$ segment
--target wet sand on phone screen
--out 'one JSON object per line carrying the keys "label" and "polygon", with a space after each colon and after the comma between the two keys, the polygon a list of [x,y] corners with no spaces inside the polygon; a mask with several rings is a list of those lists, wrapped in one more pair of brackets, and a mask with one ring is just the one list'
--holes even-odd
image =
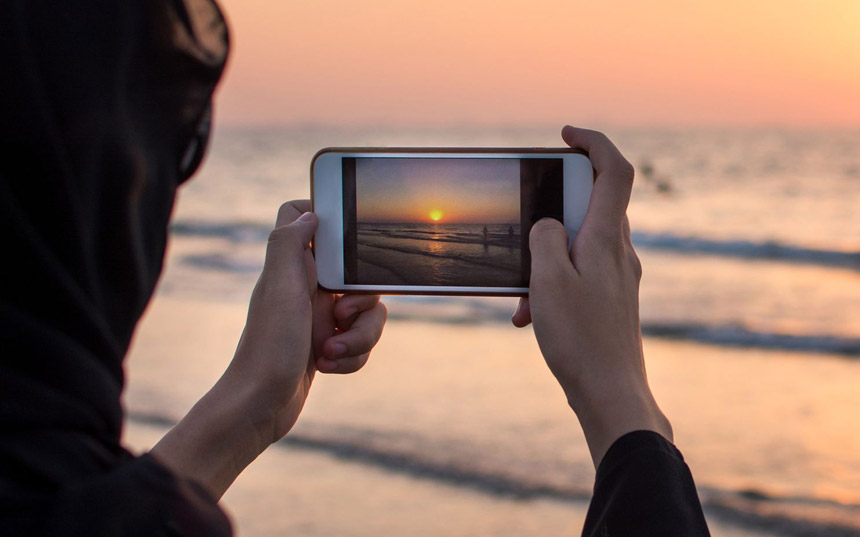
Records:
{"label": "wet sand on phone screen", "polygon": [[368,284],[393,285],[503,286],[516,287],[521,285],[521,259],[519,225],[489,225],[485,239],[481,225],[422,226],[418,225],[362,224],[359,229],[357,250],[358,262],[358,282]]}

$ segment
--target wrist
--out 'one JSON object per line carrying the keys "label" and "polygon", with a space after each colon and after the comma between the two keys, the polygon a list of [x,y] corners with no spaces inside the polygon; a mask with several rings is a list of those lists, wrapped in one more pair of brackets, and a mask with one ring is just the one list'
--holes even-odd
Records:
{"label": "wrist", "polygon": [[171,429],[151,451],[157,460],[183,478],[194,480],[204,485],[215,498],[220,498],[240,473],[261,453],[270,445],[275,413],[270,412],[268,417],[254,402],[254,392],[249,386],[231,382],[225,374],[176,426]]}
{"label": "wrist", "polygon": [[242,374],[242,370],[231,365],[198,405],[203,404],[215,429],[223,430],[234,437],[237,443],[241,443],[243,449],[255,457],[285,435],[293,423],[282,427],[285,411],[291,404],[289,397],[295,391],[264,376]]}
{"label": "wrist", "polygon": [[639,430],[651,430],[661,435],[673,443],[673,431],[670,422],[660,409],[644,379],[624,382],[614,379],[613,384],[600,386],[594,385],[576,390],[567,390],[568,402],[581,424],[596,469],[606,452],[616,440],[627,433]]}

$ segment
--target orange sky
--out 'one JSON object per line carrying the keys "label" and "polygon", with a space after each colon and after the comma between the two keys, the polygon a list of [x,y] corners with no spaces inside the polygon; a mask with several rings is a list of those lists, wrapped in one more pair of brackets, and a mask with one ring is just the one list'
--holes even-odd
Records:
{"label": "orange sky", "polygon": [[552,124],[575,123],[599,126],[713,126],[717,125],[860,126],[860,0],[836,0],[616,1],[610,2],[445,0],[430,2],[407,0],[326,0],[275,2],[268,0],[221,0],[233,30],[234,51],[218,104],[221,123],[234,124],[312,123],[481,124]]}
{"label": "orange sky", "polygon": [[518,224],[520,219],[520,161],[515,159],[426,159],[356,158],[356,194],[357,218],[359,222],[427,223],[432,221],[431,214],[437,213],[440,223]]}

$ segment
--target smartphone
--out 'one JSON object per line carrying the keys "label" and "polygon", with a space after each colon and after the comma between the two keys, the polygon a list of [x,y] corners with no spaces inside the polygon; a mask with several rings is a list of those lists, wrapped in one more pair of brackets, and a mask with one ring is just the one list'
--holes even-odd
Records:
{"label": "smartphone", "polygon": [[592,165],[586,156],[572,149],[438,148],[327,148],[318,152],[311,162],[311,197],[313,210],[319,218],[319,227],[312,242],[320,287],[333,292],[361,292],[392,294],[527,296],[531,261],[528,244],[530,227],[542,217],[551,217],[563,222],[572,241],[586,213],[594,178]]}

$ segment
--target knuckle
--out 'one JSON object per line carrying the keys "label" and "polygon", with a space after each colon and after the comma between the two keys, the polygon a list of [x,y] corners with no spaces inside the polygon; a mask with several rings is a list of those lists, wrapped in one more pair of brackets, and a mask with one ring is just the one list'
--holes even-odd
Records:
{"label": "knuckle", "polygon": [[341,361],[337,373],[342,374],[349,374],[354,373],[362,369],[366,364],[369,357],[369,353],[364,353],[358,356],[354,356]]}
{"label": "knuckle", "polygon": [[614,166],[614,173],[621,179],[631,183],[634,181],[635,175],[635,169],[633,165],[627,160],[623,157],[619,157],[618,161]]}
{"label": "knuckle", "polygon": [[280,227],[289,224],[299,217],[303,213],[310,210],[309,202],[306,200],[292,200],[281,204],[278,211],[276,222],[276,227]]}
{"label": "knuckle", "polygon": [[628,263],[632,270],[635,278],[637,282],[641,282],[641,280],[643,273],[643,267],[640,258],[632,247],[628,247]]}
{"label": "knuckle", "polygon": [[612,142],[608,135],[607,135],[602,131],[591,130],[593,131],[589,131],[589,134],[595,138],[595,141],[603,145],[612,145]]}
{"label": "knuckle", "polygon": [[279,225],[270,232],[268,238],[268,243],[275,243],[299,241],[300,239],[300,234],[295,228],[287,225]]}
{"label": "knuckle", "polygon": [[355,343],[353,349],[350,349],[355,351],[354,354],[362,354],[368,352],[374,346],[376,342],[376,338],[371,333],[367,332],[361,332],[357,334]]}
{"label": "knuckle", "polygon": [[269,243],[275,242],[279,242],[285,238],[289,232],[288,228],[281,226],[283,227],[277,227],[270,231],[268,238]]}
{"label": "knuckle", "polygon": [[284,222],[295,212],[295,208],[291,202],[284,202],[279,208],[277,218],[278,223]]}

